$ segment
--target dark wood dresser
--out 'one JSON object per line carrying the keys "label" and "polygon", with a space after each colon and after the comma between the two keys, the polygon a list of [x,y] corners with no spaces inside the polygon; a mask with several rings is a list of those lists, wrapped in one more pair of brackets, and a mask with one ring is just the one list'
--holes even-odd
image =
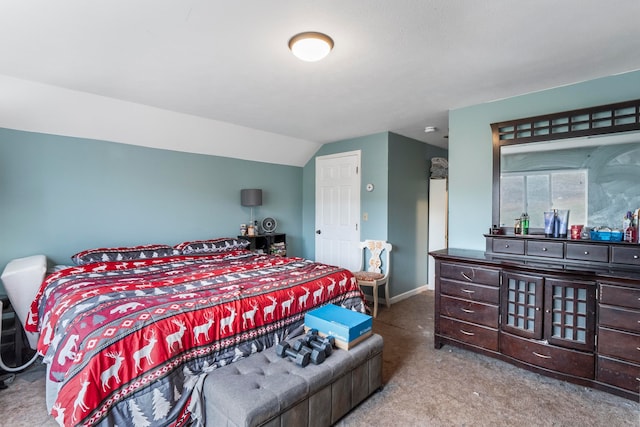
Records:
{"label": "dark wood dresser", "polygon": [[637,401],[640,395],[640,245],[623,243],[545,238],[541,236],[486,235],[486,251],[480,251],[449,248],[429,253],[435,258],[435,347],[440,348],[447,343],[485,354],[546,375],[613,393]]}

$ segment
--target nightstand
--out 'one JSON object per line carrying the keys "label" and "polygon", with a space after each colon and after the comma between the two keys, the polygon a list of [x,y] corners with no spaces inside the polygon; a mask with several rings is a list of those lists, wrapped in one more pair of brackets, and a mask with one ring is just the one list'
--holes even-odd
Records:
{"label": "nightstand", "polygon": [[268,233],[252,236],[238,236],[238,238],[247,239],[250,243],[249,250],[280,256],[286,256],[286,233]]}

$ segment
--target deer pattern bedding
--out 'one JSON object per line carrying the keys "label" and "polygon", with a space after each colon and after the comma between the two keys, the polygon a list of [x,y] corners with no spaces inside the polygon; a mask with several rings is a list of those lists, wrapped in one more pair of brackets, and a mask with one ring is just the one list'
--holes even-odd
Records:
{"label": "deer pattern bedding", "polygon": [[301,327],[305,312],[316,306],[333,303],[364,313],[363,297],[350,271],[298,258],[285,258],[255,254],[243,249],[223,253],[192,256],[180,255],[162,258],[92,263],[60,270],[45,279],[31,308],[27,329],[40,334],[38,350],[49,367],[50,379],[61,384],[51,413],[60,425],[177,426],[203,422],[198,400],[204,375],[208,372],[276,344]]}

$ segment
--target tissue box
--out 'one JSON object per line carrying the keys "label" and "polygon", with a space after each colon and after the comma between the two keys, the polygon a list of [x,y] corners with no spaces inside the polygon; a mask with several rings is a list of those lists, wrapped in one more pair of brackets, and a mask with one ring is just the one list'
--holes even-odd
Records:
{"label": "tissue box", "polygon": [[329,304],[322,307],[312,310],[305,314],[305,330],[313,329],[317,329],[321,336],[331,335],[336,339],[336,347],[348,350],[355,345],[365,339],[372,334],[372,317],[368,315],[340,307],[333,304]]}

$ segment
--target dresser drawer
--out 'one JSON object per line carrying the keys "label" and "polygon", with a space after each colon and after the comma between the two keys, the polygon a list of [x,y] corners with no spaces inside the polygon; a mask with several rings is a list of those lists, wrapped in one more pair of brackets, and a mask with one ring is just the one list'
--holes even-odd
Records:
{"label": "dresser drawer", "polygon": [[494,351],[498,352],[498,331],[496,330],[451,319],[444,317],[440,317],[440,334],[462,342]]}
{"label": "dresser drawer", "polygon": [[598,327],[598,354],[622,359],[634,363],[640,363],[640,334],[636,334],[632,333],[614,330],[604,327]]}
{"label": "dresser drawer", "polygon": [[535,256],[551,258],[563,258],[564,254],[564,244],[561,242],[539,241],[531,240],[527,242],[526,254],[530,256]]}
{"label": "dresser drawer", "polygon": [[625,330],[627,331],[640,333],[640,311],[623,308],[607,306],[601,305],[599,309],[599,325]]}
{"label": "dresser drawer", "polygon": [[620,361],[599,356],[597,362],[598,366],[597,373],[597,381],[619,387],[636,393],[640,393],[640,365],[633,364]]}
{"label": "dresser drawer", "polygon": [[601,282],[599,300],[601,304],[606,304],[637,309],[640,309],[640,288],[633,288],[618,286],[614,286]]}
{"label": "dresser drawer", "polygon": [[533,365],[559,372],[583,378],[594,378],[595,364],[595,358],[593,354],[585,353],[553,346],[546,344],[517,337],[503,332],[500,336],[500,347],[503,354]]}
{"label": "dresser drawer", "polygon": [[473,302],[469,300],[445,296],[441,296],[440,305],[440,314],[446,316],[469,322],[494,328],[498,328],[499,310],[498,305],[491,305]]}
{"label": "dresser drawer", "polygon": [[440,281],[440,292],[443,294],[456,297],[463,298],[470,300],[495,304],[499,304],[499,288],[495,286],[480,285],[468,283],[465,283],[449,279],[441,278]]}
{"label": "dresser drawer", "polygon": [[609,262],[608,254],[609,246],[605,245],[593,245],[573,243],[566,243],[566,258],[570,259],[599,262]]}
{"label": "dresser drawer", "polygon": [[499,270],[455,263],[450,263],[442,262],[440,268],[440,275],[442,278],[446,278],[463,281],[464,282],[499,286]]}
{"label": "dresser drawer", "polygon": [[612,259],[612,263],[618,263],[634,265],[640,266],[640,247],[618,247],[612,246],[612,251],[611,255]]}
{"label": "dresser drawer", "polygon": [[493,240],[492,249],[494,253],[502,253],[524,255],[524,248],[525,244],[524,240],[508,239],[504,239],[494,238]]}

